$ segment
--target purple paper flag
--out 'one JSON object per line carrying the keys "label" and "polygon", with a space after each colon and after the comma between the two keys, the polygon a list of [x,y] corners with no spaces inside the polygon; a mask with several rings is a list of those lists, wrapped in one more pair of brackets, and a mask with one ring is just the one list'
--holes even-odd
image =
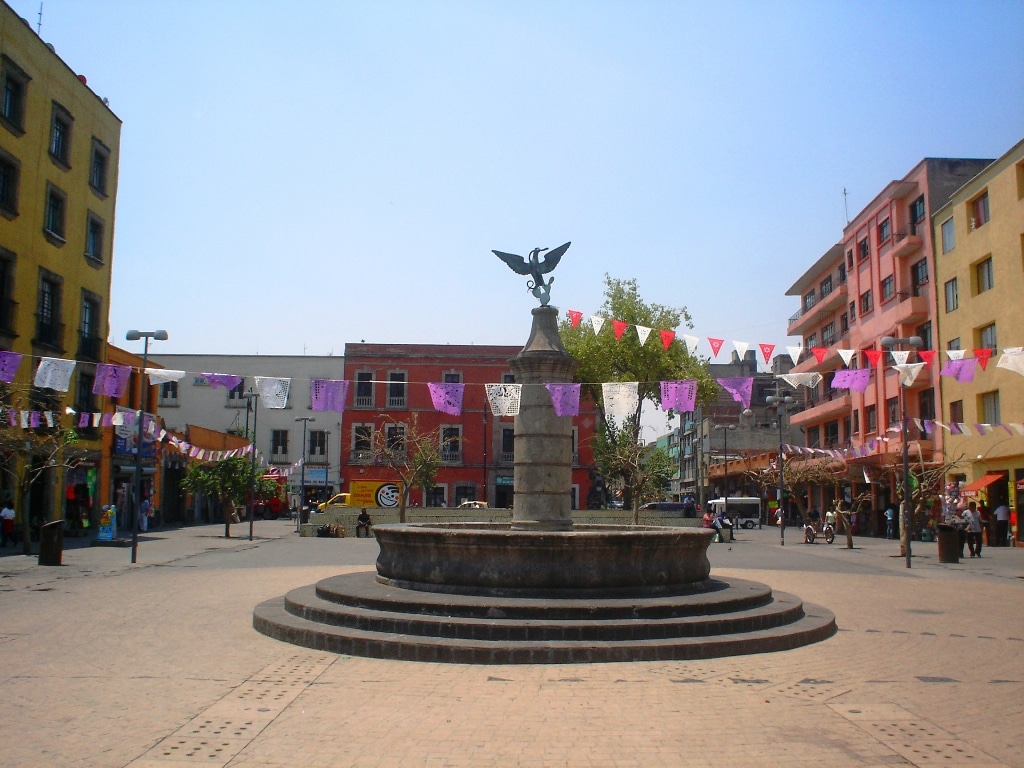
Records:
{"label": "purple paper flag", "polygon": [[345,380],[332,380],[314,379],[310,382],[312,411],[332,411],[340,413],[344,411],[349,382]]}
{"label": "purple paper flag", "polygon": [[19,353],[8,351],[0,351],[0,380],[6,383],[10,383],[14,377],[23,355]]}
{"label": "purple paper flag", "polygon": [[108,412],[103,412],[101,419],[101,426],[106,427],[112,426],[113,414]]}
{"label": "purple paper flag", "polygon": [[130,366],[124,366],[101,363],[96,366],[96,375],[91,393],[104,396],[119,398],[125,393],[130,376],[131,370]]}
{"label": "purple paper flag", "polygon": [[661,406],[664,411],[670,409],[680,412],[691,412],[695,409],[697,393],[697,380],[682,380],[680,381],[661,381]]}
{"label": "purple paper flag", "polygon": [[545,385],[551,396],[553,408],[556,416],[576,416],[579,412],[580,391],[581,385],[577,383],[549,383]]}
{"label": "purple paper flag", "polygon": [[940,375],[954,377],[959,383],[968,383],[973,382],[977,363],[977,358],[965,358],[957,360],[948,360],[941,370]]}
{"label": "purple paper flag", "polygon": [[464,384],[453,382],[434,383],[430,381],[428,388],[434,408],[439,411],[450,415],[457,416],[461,414],[464,389]]}
{"label": "purple paper flag", "polygon": [[90,414],[86,412],[83,412],[79,414],[78,426],[81,428],[89,426],[90,422]]}
{"label": "purple paper flag", "polygon": [[836,372],[833,378],[831,386],[834,389],[849,389],[864,393],[868,385],[871,374],[871,369],[867,368],[861,369],[841,369]]}
{"label": "purple paper flag", "polygon": [[239,376],[230,374],[212,373],[204,373],[201,374],[208,382],[211,388],[222,387],[226,389],[231,390],[235,388],[242,383],[243,378]]}
{"label": "purple paper flag", "polygon": [[751,399],[752,391],[753,377],[734,377],[730,378],[720,378],[716,379],[720,386],[730,393],[735,401],[741,403],[744,408],[749,408]]}
{"label": "purple paper flag", "polygon": [[29,423],[31,428],[39,428],[41,421],[41,413],[38,411],[32,411],[30,415],[30,419]]}

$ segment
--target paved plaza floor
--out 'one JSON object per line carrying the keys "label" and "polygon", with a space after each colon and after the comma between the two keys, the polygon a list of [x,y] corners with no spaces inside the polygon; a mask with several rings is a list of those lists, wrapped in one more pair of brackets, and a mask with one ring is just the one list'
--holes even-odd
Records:
{"label": "paved plaza floor", "polygon": [[913,567],[907,570],[894,541],[857,538],[852,551],[837,543],[805,545],[791,528],[783,548],[776,528],[742,532],[738,542],[711,546],[712,575],[758,580],[834,611],[840,631],[824,643],[781,653],[701,661],[549,666],[477,666],[410,663],[332,655],[272,641],[251,629],[253,607],[262,601],[336,573],[372,569],[377,550],[375,540],[299,538],[288,521],[256,522],[255,538],[222,539],[217,525],[151,532],[140,539],[138,563],[131,566],[129,548],[68,547],[62,567],[44,567],[9,547],[0,559],[0,766],[129,766],[133,768],[319,766],[828,766],[1024,766],[1024,548],[985,549],[981,559],[939,565],[935,543],[915,543]]}

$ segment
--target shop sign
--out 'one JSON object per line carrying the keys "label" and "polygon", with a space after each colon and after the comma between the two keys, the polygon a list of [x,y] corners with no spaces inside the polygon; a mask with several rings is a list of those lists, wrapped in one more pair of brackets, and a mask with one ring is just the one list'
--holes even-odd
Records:
{"label": "shop sign", "polygon": [[496,479],[496,486],[501,487],[510,487],[514,486],[514,480],[513,476],[498,476]]}

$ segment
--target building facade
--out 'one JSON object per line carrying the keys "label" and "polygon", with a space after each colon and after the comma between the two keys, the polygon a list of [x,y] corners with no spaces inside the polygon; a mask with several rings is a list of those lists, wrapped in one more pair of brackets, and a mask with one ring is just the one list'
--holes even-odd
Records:
{"label": "building facade", "polygon": [[[804,354],[794,373],[817,372],[824,376],[818,386],[809,390],[805,408],[792,416],[792,422],[804,430],[806,447],[847,450],[878,439],[876,452],[856,462],[868,468],[865,477],[884,478],[869,484],[851,479],[850,494],[871,493],[872,531],[882,526],[878,511],[895,500],[895,494],[883,471],[899,464],[903,446],[900,431],[904,412],[909,419],[934,419],[938,413],[939,373],[937,366],[926,367],[911,387],[901,387],[887,354],[881,366],[873,366],[868,352],[885,352],[879,341],[886,336],[897,338],[921,337],[924,349],[935,350],[936,291],[931,212],[945,205],[952,193],[988,165],[990,160],[925,159],[901,179],[890,182],[844,229],[842,241],[828,249],[786,292],[800,298],[800,309],[789,321],[787,334],[801,337]],[[846,366],[837,349],[855,350],[849,367],[872,368],[871,377],[865,392],[831,388],[835,371]],[[912,427],[908,439],[913,460],[931,463],[942,458],[942,435]],[[808,502],[823,510],[833,499],[834,488],[810,488]]]}
{"label": "building facade", "polygon": [[[358,481],[395,481],[394,474],[376,462],[373,447],[382,432],[389,443],[404,441],[406,435],[436,433],[441,451],[441,465],[435,485],[425,496],[419,488],[410,489],[410,503],[425,506],[455,506],[465,501],[485,501],[494,508],[513,507],[514,418],[492,415],[483,385],[515,382],[508,361],[522,350],[515,346],[388,344],[352,343],[345,346],[345,368],[351,385],[343,422],[341,453],[343,491]],[[597,420],[593,405],[585,400],[573,422],[572,508],[598,506],[592,497],[593,463],[590,442]],[[465,384],[461,414],[454,416],[435,410],[427,383]]]}
{"label": "building facade", "polygon": [[1002,349],[1024,346],[1024,315],[1020,310],[1024,289],[1024,141],[1019,143],[954,193],[932,216],[933,236],[936,247],[936,285],[939,291],[938,344],[943,362],[948,356],[945,351],[964,350],[967,357],[978,357],[976,350],[989,350],[993,359],[984,369],[977,367],[972,381],[962,382],[951,376],[941,376],[942,421],[968,424],[967,431],[944,435],[948,461],[961,461],[949,479],[961,482],[966,495],[980,496],[992,507],[1008,503],[1018,511],[1024,498],[1024,436],[999,424],[1024,423],[1024,378],[1017,372],[996,366]]}
{"label": "building facade", "polygon": [[[67,406],[83,412],[101,410],[92,390],[97,364],[105,361],[121,122],[100,97],[7,4],[0,1],[0,348],[25,355],[8,395],[8,406],[63,413]],[[30,493],[32,519],[55,520],[70,510],[79,520],[83,514],[94,520],[98,510],[96,493],[87,494],[88,470],[98,471],[102,453],[101,430],[85,429],[68,457],[77,459],[78,471],[58,465],[44,471]],[[77,360],[68,393],[32,387],[32,374],[43,357]],[[8,460],[25,461],[23,455]]]}

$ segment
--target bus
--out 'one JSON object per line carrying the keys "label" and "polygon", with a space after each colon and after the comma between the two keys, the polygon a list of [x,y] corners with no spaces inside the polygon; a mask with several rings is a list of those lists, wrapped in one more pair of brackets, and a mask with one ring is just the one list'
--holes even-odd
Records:
{"label": "bus", "polygon": [[727,505],[725,498],[712,499],[707,502],[712,514],[716,515],[721,510],[727,518],[732,520],[734,526],[749,529],[755,528],[761,524],[762,500],[757,497],[735,497],[729,496]]}

